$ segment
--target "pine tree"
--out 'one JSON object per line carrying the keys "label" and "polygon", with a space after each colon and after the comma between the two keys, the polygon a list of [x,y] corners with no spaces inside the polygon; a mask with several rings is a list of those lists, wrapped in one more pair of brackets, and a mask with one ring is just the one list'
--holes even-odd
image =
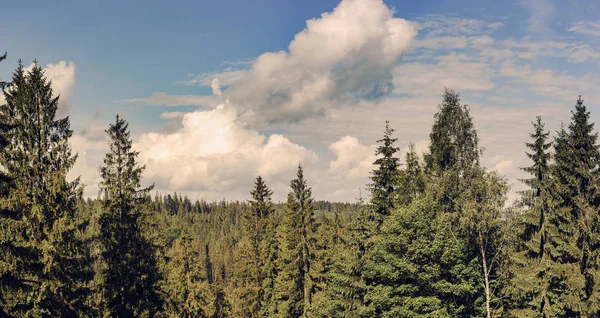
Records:
{"label": "pine tree", "polygon": [[[42,68],[34,64],[32,70],[26,73],[21,62],[14,73],[10,89],[3,91],[7,103],[0,109],[3,119],[2,126],[12,128],[5,131],[6,144],[2,154],[1,163],[7,173],[13,180],[5,206],[15,210],[11,217],[15,220],[3,235],[13,233],[18,243],[20,256],[12,261],[20,269],[15,278],[27,286],[19,292],[2,296],[10,304],[4,308],[19,316],[66,316],[87,315],[91,312],[86,301],[90,291],[86,284],[92,277],[88,252],[80,236],[85,224],[75,219],[78,199],[82,192],[78,179],[67,181],[65,176],[73,166],[77,156],[72,154],[69,142],[72,132],[68,118],[56,119],[59,98],[53,96],[51,84],[45,77]],[[12,281],[22,287],[17,281]]]}
{"label": "pine tree", "polygon": [[311,275],[311,267],[313,263],[316,225],[313,216],[314,211],[312,191],[308,186],[303,174],[303,169],[299,165],[296,179],[291,181],[291,190],[288,197],[284,219],[279,238],[281,249],[279,261],[279,270],[275,287],[277,307],[277,317],[304,317],[312,302],[313,284]]}
{"label": "pine tree", "polygon": [[389,121],[386,121],[386,124],[383,138],[377,141],[381,145],[377,147],[375,155],[379,156],[373,164],[377,167],[371,173],[371,178],[372,183],[369,185],[371,193],[371,202],[376,208],[378,222],[381,224],[383,217],[389,215],[390,211],[394,206],[396,186],[399,176],[399,170],[400,166],[399,159],[393,156],[400,149],[394,146],[398,138],[392,138],[393,131],[395,130],[389,127]]}
{"label": "pine tree", "polygon": [[235,281],[236,286],[232,295],[235,300],[233,308],[234,314],[243,317],[259,317],[262,310],[262,305],[264,297],[263,285],[264,265],[270,254],[268,250],[263,250],[268,222],[273,212],[271,197],[273,192],[265,183],[262,177],[258,176],[255,182],[255,187],[251,190],[252,200],[249,201],[250,207],[242,211],[242,220],[243,226],[242,239],[237,248],[237,254],[236,265],[234,269]]}
{"label": "pine tree", "polygon": [[144,236],[141,230],[142,216],[142,208],[152,187],[140,189],[140,180],[144,167],[136,163],[138,152],[132,150],[132,143],[128,129],[128,124],[117,115],[115,123],[110,125],[108,131],[110,152],[105,155],[104,164],[100,169],[102,179],[101,188],[104,200],[105,210],[99,221],[101,229],[100,239],[102,246],[102,258],[106,265],[106,269],[103,275],[104,315],[115,317],[154,316],[162,306],[162,300],[157,291],[158,272],[154,248]]}

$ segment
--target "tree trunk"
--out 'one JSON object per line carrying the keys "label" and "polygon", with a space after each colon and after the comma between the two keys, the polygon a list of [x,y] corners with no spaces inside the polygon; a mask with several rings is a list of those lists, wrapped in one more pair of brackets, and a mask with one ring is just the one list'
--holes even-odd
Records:
{"label": "tree trunk", "polygon": [[481,254],[483,270],[484,278],[484,287],[486,299],[486,308],[487,318],[491,318],[490,299],[489,277],[488,276],[487,263],[485,251],[485,247],[484,245],[482,235],[480,230],[479,233],[479,245]]}

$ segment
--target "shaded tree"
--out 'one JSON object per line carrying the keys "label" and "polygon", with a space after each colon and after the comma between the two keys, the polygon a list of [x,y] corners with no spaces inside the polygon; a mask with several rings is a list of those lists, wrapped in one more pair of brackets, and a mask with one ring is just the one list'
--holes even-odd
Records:
{"label": "shaded tree", "polygon": [[148,193],[153,187],[140,188],[141,175],[145,167],[137,164],[136,160],[138,153],[132,149],[132,142],[128,128],[128,124],[117,115],[115,123],[111,124],[106,131],[109,137],[109,150],[104,159],[104,164],[100,169],[102,180],[100,184],[104,202],[105,210],[99,221],[101,229],[100,239],[102,246],[102,258],[106,265],[106,269],[103,274],[104,314],[113,317],[154,316],[162,306],[162,299],[157,292],[157,282],[159,278],[154,248],[144,236],[141,229],[142,216],[142,208],[148,199]]}

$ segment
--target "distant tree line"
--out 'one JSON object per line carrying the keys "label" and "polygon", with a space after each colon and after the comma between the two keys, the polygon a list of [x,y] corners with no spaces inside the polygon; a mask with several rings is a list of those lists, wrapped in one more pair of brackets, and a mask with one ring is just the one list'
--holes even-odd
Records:
{"label": "distant tree line", "polygon": [[263,178],[258,175],[246,201],[195,202],[176,193],[151,196],[152,186],[141,185],[144,166],[139,166],[127,122],[118,116],[107,129],[109,150],[100,169],[100,193],[96,199],[83,199],[80,181],[66,178],[77,159],[68,142],[72,134],[69,118],[57,118],[58,100],[37,62],[28,72],[20,62],[9,83],[1,83],[5,102],[0,108],[0,317],[487,317],[600,317],[600,152],[590,115],[581,96],[577,99],[569,122],[552,136],[538,116],[526,144],[530,165],[522,168],[530,177],[521,181],[528,187],[512,205],[507,204],[508,183],[503,176],[482,166],[478,134],[468,109],[456,92],[446,89],[433,122],[428,150],[420,155],[411,144],[407,153],[400,154],[393,128],[387,121],[377,149],[367,195],[353,203],[318,202],[299,164],[285,203],[273,203],[273,192]]}

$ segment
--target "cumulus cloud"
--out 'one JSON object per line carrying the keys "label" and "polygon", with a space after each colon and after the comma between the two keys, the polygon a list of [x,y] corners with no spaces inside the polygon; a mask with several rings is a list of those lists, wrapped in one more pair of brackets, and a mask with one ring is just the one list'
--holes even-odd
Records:
{"label": "cumulus cloud", "polygon": [[328,102],[335,100],[378,99],[388,95],[392,89],[392,68],[408,48],[417,31],[415,25],[405,20],[393,17],[393,11],[380,0],[344,0],[330,13],[323,13],[320,18],[307,20],[306,29],[297,34],[289,46],[289,50],[262,54],[240,80],[229,87],[225,93],[231,102],[236,105],[245,121],[257,124],[294,122],[323,113]]}
{"label": "cumulus cloud", "polygon": [[219,197],[212,197],[213,193],[221,195],[230,195],[232,199],[246,194],[248,185],[259,174],[280,188],[284,188],[299,163],[311,166],[317,159],[317,154],[290,141],[282,135],[276,134],[266,137],[256,132],[242,127],[237,121],[237,114],[232,108],[221,105],[210,111],[200,111],[184,114],[182,121],[182,128],[175,132],[167,134],[155,133],[143,134],[134,146],[140,153],[139,161],[147,166],[145,179],[156,184],[159,189],[182,192],[193,191],[212,200]]}
{"label": "cumulus cloud", "polygon": [[373,163],[376,159],[374,147],[366,146],[360,143],[360,142],[356,137],[350,136],[344,136],[339,140],[329,145],[328,147],[335,157],[335,159],[331,160],[329,166],[329,172],[337,175],[341,178],[338,180],[343,180],[347,181],[359,178],[363,181],[367,181],[368,180],[363,180],[373,168]]}
{"label": "cumulus cloud", "polygon": [[75,84],[76,65],[72,62],[61,61],[55,64],[47,64],[44,68],[45,74],[52,82],[52,87],[55,94],[60,95],[58,115],[60,117],[67,115],[71,107],[71,102],[70,100],[72,96]]}

